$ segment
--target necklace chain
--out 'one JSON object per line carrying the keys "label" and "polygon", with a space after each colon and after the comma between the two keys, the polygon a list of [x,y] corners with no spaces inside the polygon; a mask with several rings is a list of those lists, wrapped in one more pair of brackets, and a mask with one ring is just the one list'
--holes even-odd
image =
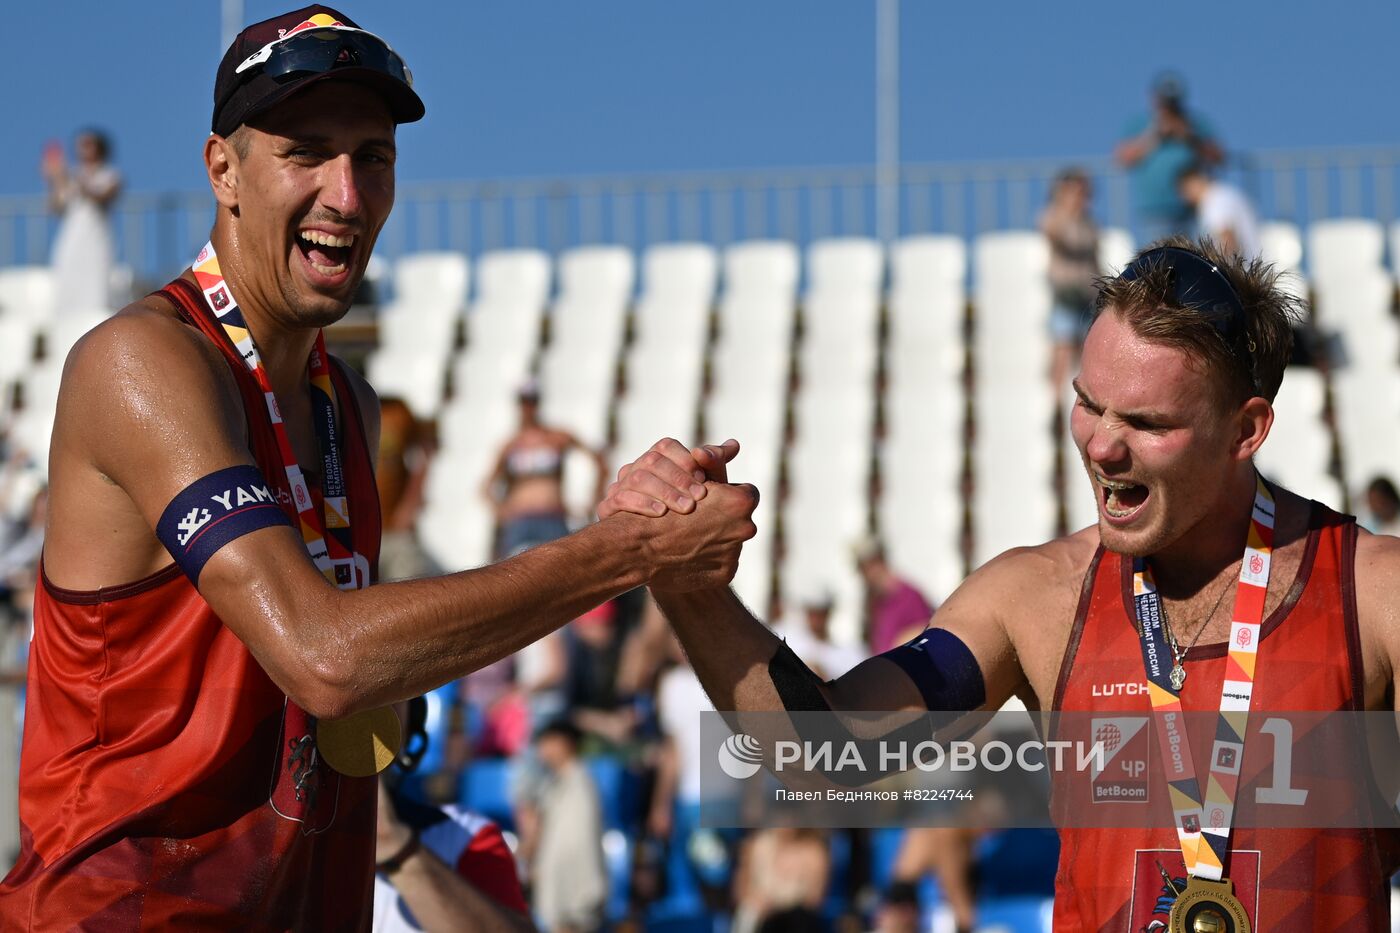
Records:
{"label": "necklace chain", "polygon": [[1222,603],[1225,594],[1230,588],[1230,577],[1222,588],[1216,602],[1208,614],[1204,618],[1195,635],[1185,649],[1179,651],[1179,642],[1172,629],[1169,618],[1163,614],[1168,639],[1173,655],[1176,667],[1181,667],[1184,658],[1195,645]]}

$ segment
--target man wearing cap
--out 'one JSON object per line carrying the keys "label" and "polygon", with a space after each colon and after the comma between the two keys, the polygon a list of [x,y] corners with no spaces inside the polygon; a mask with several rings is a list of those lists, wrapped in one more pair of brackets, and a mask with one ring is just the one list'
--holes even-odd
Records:
{"label": "man wearing cap", "polygon": [[377,446],[378,400],[362,380],[326,354],[319,330],[344,315],[394,198],[395,124],[420,119],[424,110],[400,55],[333,9],[314,5],[249,27],[240,34],[219,65],[205,164],[217,207],[211,239],[177,281],[125,309],[82,339],[67,359],[53,434],[49,523],[30,660],[19,798],[23,850],[0,888],[0,929],[364,929],[369,924],[375,856],[376,774],[396,755],[401,727],[390,706],[505,656],[610,597],[649,581],[683,589],[717,584],[732,575],[756,499],[749,488],[696,483],[671,501],[685,517],[616,516],[503,564],[451,576],[373,587],[380,528],[370,456]]}
{"label": "man wearing cap", "polygon": [[[1090,793],[1087,774],[1057,774],[1055,815],[1062,820],[1053,925],[1055,931],[1224,930],[1282,933],[1389,928],[1388,878],[1400,865],[1400,841],[1394,811],[1396,769],[1317,729],[1293,734],[1289,711],[1395,711],[1400,649],[1400,539],[1360,532],[1354,520],[1269,482],[1256,471],[1253,458],[1268,436],[1291,347],[1290,323],[1301,309],[1270,266],[1224,253],[1214,244],[1177,238],[1142,251],[1119,276],[1102,282],[1075,387],[1071,430],[1099,504],[1098,523],[1054,540],[1008,551],[977,569],[939,608],[934,627],[828,681],[753,617],[730,589],[676,593],[652,586],[716,709],[749,712],[996,710],[1015,696],[1033,710],[1155,721],[1137,757],[1160,812],[1109,812],[1134,804]],[[689,449],[665,441],[658,447],[684,475],[698,466],[723,479],[735,445]],[[647,462],[624,467],[599,513],[636,505],[658,478]],[[1370,800],[1367,769],[1386,782]],[[1270,721],[1290,730],[1274,744]]]}
{"label": "man wearing cap", "polygon": [[1167,72],[1158,76],[1152,86],[1152,111],[1130,120],[1114,153],[1118,162],[1129,170],[1135,211],[1145,241],[1150,242],[1166,236],[1191,232],[1193,208],[1183,200],[1175,185],[1178,174],[1190,164],[1217,165],[1223,160],[1223,153],[1209,125],[1199,114],[1186,110],[1186,86],[1177,74]]}

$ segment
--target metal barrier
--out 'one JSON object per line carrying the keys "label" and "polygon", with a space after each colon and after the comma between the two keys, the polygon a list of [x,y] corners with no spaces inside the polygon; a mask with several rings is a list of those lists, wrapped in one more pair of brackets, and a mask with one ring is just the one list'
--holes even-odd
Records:
{"label": "metal barrier", "polygon": [[[720,245],[748,238],[780,238],[803,244],[827,236],[875,236],[877,179],[874,167],[858,167],[400,184],[396,209],[381,235],[376,254],[388,260],[410,252],[447,249],[474,254],[496,248],[533,247],[553,253],[584,243],[617,243],[638,249],[659,241],[698,240]],[[1070,164],[1082,167],[1095,179],[1095,209],[1103,224],[1134,229],[1127,174],[1106,157],[912,164],[901,166],[898,190],[899,234],[948,233],[968,238],[987,231],[1033,227],[1055,174]],[[1400,178],[1400,146],[1251,152],[1233,155],[1224,175],[1250,195],[1263,218],[1306,224],[1329,217],[1367,217],[1386,222],[1396,219],[1395,195]],[[132,193],[124,195],[113,213],[121,258],[143,282],[164,279],[182,267],[205,239],[213,218],[213,200],[206,191],[179,193]],[[0,197],[0,265],[46,262],[55,222],[42,196]]]}

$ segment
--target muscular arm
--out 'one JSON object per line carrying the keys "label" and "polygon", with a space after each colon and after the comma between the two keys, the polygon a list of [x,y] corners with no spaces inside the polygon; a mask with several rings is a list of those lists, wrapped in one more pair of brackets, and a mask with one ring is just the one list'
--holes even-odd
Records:
{"label": "muscular arm", "polygon": [[[780,710],[784,708],[769,671],[769,663],[780,646],[779,638],[758,621],[729,589],[685,593],[656,592],[657,601],[670,620],[716,709],[744,711]],[[969,648],[981,671],[987,697],[983,708],[998,709],[1025,681],[1002,614],[1002,605],[1017,603],[1017,596],[1038,574],[1035,569],[1040,563],[1029,550],[1005,554],[970,576],[938,611],[937,627],[951,631]],[[841,677],[818,687],[831,709],[854,711],[921,711],[927,708],[922,692],[901,666],[881,655],[861,663]]]}
{"label": "muscular arm", "polygon": [[[655,521],[623,514],[498,565],[445,577],[390,584],[345,593],[330,585],[311,563],[299,534],[288,527],[262,528],[219,549],[204,567],[197,586],[223,622],[243,641],[274,682],[312,715],[335,718],[419,694],[510,654],[599,603],[647,581],[656,557],[665,565],[683,565],[699,586],[711,572],[723,580],[727,558],[705,544],[706,536],[733,537],[734,559],[742,537],[724,508],[744,508],[739,498],[720,491],[692,516],[667,516],[678,539],[686,520],[686,546],[656,549]],[[202,336],[162,315],[120,315],[84,339],[71,357],[60,402],[56,438],[129,497],[140,520],[110,529],[107,548],[153,548],[153,530],[167,504],[193,481],[223,468],[250,464],[240,399],[222,360]],[[64,529],[59,530],[53,564],[62,564]],[[711,534],[702,527],[707,510],[718,519]]]}
{"label": "muscular arm", "polygon": [[1369,710],[1400,709],[1397,674],[1400,670],[1400,538],[1387,535],[1374,535],[1362,530],[1358,538],[1355,565],[1358,624],[1361,638],[1365,708]]}
{"label": "muscular arm", "polygon": [[484,933],[519,933],[536,929],[529,918],[495,902],[425,847],[413,856],[393,878],[393,883],[424,931],[478,930]]}
{"label": "muscular arm", "polygon": [[[428,845],[420,843],[419,848],[401,863],[401,867],[388,878],[424,931],[480,930],[484,933],[521,933],[535,929],[529,917],[497,901],[439,857]],[[402,851],[411,838],[411,829],[399,818],[391,797],[381,783],[379,797],[379,821],[376,845],[376,861],[383,861]],[[502,850],[491,857],[507,860],[512,886],[517,887],[511,855],[506,851],[498,833],[493,828],[494,842]]]}

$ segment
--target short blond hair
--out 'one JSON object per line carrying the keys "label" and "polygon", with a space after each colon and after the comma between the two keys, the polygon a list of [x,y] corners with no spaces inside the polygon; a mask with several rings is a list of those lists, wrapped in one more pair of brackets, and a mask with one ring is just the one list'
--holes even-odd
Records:
{"label": "short blond hair", "polygon": [[1206,315],[1174,299],[1174,273],[1168,263],[1147,263],[1135,277],[1102,276],[1097,281],[1096,315],[1111,309],[1143,339],[1185,351],[1201,362],[1205,373],[1216,383],[1223,403],[1232,406],[1258,394],[1273,402],[1293,349],[1293,327],[1307,318],[1307,303],[1280,286],[1287,273],[1257,257],[1250,259],[1224,252],[1212,239],[1176,236],[1154,243],[1135,257],[1134,262],[1154,250],[1169,246],[1193,253],[1216,267],[1229,283],[1243,308],[1247,357],[1231,345]]}

